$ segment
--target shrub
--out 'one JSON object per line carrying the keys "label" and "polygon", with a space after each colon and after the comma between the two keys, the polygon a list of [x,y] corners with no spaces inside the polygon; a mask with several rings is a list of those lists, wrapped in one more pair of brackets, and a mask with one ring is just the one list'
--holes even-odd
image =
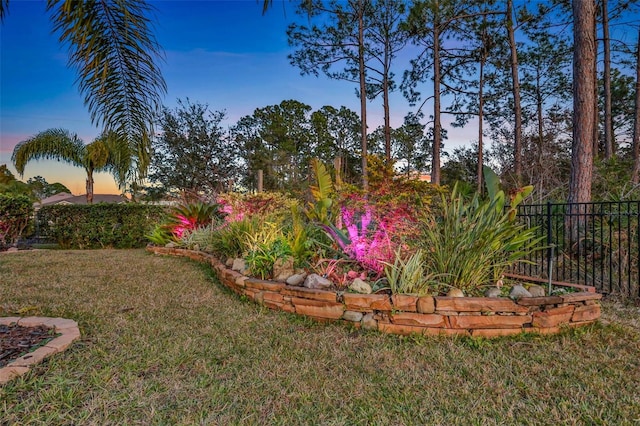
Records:
{"label": "shrub", "polygon": [[385,273],[390,289],[393,294],[412,294],[421,296],[431,293],[437,293],[438,289],[438,284],[433,276],[428,276],[425,272],[424,251],[418,250],[404,259],[400,250],[395,253],[395,260],[393,264],[387,263],[385,269]]}
{"label": "shrub", "polygon": [[32,202],[28,196],[24,195],[18,195],[0,194],[0,248],[15,244],[26,231],[32,222],[33,210]]}
{"label": "shrub", "polygon": [[200,227],[204,227],[221,221],[225,215],[218,204],[214,203],[205,203],[200,201],[180,205],[172,208],[166,226],[167,231],[178,241],[185,231],[191,231]]}
{"label": "shrub", "polygon": [[62,205],[44,206],[38,212],[37,217],[41,234],[56,242],[63,248],[77,248],[81,249],[96,248],[133,248],[144,247],[148,241],[146,235],[152,232],[155,224],[163,221],[167,214],[164,207],[131,203],[127,204],[114,204],[100,203],[91,205]]}
{"label": "shrub", "polygon": [[528,253],[540,249],[537,245],[541,238],[535,238],[535,228],[529,229],[513,220],[512,209],[504,210],[504,194],[482,202],[477,195],[469,202],[465,201],[455,187],[450,197],[441,197],[441,216],[434,221],[430,216],[421,221],[417,244],[426,251],[425,264],[426,272],[437,276],[440,283],[463,290],[468,295],[480,295],[482,287],[496,282],[509,266],[517,262],[523,262]]}
{"label": "shrub", "polygon": [[232,222],[239,221],[246,217],[261,216],[259,217],[272,216],[282,216],[288,214],[292,205],[297,204],[297,201],[283,194],[274,192],[263,192],[254,194],[225,193],[219,195],[217,201],[220,206],[222,211],[226,214],[226,222]]}

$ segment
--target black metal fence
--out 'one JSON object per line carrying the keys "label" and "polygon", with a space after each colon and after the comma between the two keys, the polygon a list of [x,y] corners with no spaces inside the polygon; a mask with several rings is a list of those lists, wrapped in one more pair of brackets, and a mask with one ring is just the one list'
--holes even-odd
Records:
{"label": "black metal fence", "polygon": [[529,259],[531,264],[518,264],[513,272],[520,275],[584,285],[594,286],[599,292],[618,295],[629,298],[640,298],[640,259],[639,255],[640,239],[640,201],[625,201],[566,204],[557,204],[553,203],[518,206],[517,219],[531,227],[536,227],[539,236],[543,236],[546,249],[537,252]]}

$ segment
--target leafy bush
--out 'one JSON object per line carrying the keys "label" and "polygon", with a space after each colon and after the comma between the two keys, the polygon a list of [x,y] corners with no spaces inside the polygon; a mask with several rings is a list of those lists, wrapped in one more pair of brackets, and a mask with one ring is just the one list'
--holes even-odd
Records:
{"label": "leafy bush", "polygon": [[442,215],[434,220],[430,215],[421,221],[418,242],[420,247],[427,252],[424,263],[426,272],[437,276],[440,283],[463,290],[468,295],[480,295],[482,287],[495,283],[512,263],[522,262],[527,254],[540,248],[536,247],[540,240],[535,235],[535,228],[529,229],[513,220],[513,203],[510,209],[505,210],[504,192],[498,191],[491,199],[482,201],[477,195],[469,202],[464,201],[455,187],[450,197],[442,197],[441,203]]}
{"label": "leafy bush", "polygon": [[261,216],[259,217],[272,216],[286,216],[289,212],[292,205],[297,204],[297,201],[283,194],[274,192],[264,192],[253,194],[226,193],[218,195],[217,203],[221,205],[222,212],[226,213],[226,218],[227,222],[233,222],[241,220],[246,217]]}
{"label": "leafy bush", "polygon": [[38,211],[37,218],[41,234],[56,242],[63,248],[77,248],[81,249],[96,248],[131,248],[144,247],[148,241],[146,235],[152,232],[155,224],[163,222],[167,214],[164,207],[130,203],[126,204],[114,204],[100,203],[91,205],[62,205],[44,206]]}
{"label": "leafy bush", "polygon": [[308,204],[307,213],[309,219],[326,232],[342,250],[346,256],[357,261],[378,276],[382,275],[386,263],[393,262],[395,252],[399,249],[405,249],[415,234],[415,224],[419,216],[431,210],[431,198],[442,191],[420,181],[396,177],[391,167],[376,163],[376,156],[370,159],[378,166],[372,176],[369,192],[365,193],[353,187],[342,185],[339,192],[334,188],[329,171],[320,161],[314,161],[313,166],[317,185],[311,186],[311,192],[314,202]]}
{"label": "leafy bush", "polygon": [[18,195],[0,194],[0,248],[15,244],[21,236],[25,233],[32,222],[33,208],[31,199],[25,195]]}

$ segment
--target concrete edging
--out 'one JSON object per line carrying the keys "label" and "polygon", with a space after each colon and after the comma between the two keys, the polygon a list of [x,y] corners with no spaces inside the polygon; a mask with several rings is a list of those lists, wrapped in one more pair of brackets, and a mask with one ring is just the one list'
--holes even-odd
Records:
{"label": "concrete edging", "polygon": [[15,324],[25,327],[34,327],[43,326],[54,329],[55,333],[60,335],[34,351],[26,354],[16,359],[0,369],[0,385],[3,385],[17,377],[26,373],[33,366],[41,362],[46,358],[56,353],[64,351],[67,348],[76,340],[80,338],[80,332],[77,323],[73,320],[62,318],[38,317],[0,317],[0,325],[11,325]]}

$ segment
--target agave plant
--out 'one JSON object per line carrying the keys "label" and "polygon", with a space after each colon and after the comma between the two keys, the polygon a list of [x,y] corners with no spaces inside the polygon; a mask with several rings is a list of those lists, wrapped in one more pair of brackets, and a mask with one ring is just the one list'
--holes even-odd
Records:
{"label": "agave plant", "polygon": [[209,225],[213,222],[217,222],[223,219],[224,215],[218,204],[209,204],[198,201],[198,202],[180,205],[173,208],[168,221],[167,227],[172,235],[179,239],[183,234],[186,231]]}

